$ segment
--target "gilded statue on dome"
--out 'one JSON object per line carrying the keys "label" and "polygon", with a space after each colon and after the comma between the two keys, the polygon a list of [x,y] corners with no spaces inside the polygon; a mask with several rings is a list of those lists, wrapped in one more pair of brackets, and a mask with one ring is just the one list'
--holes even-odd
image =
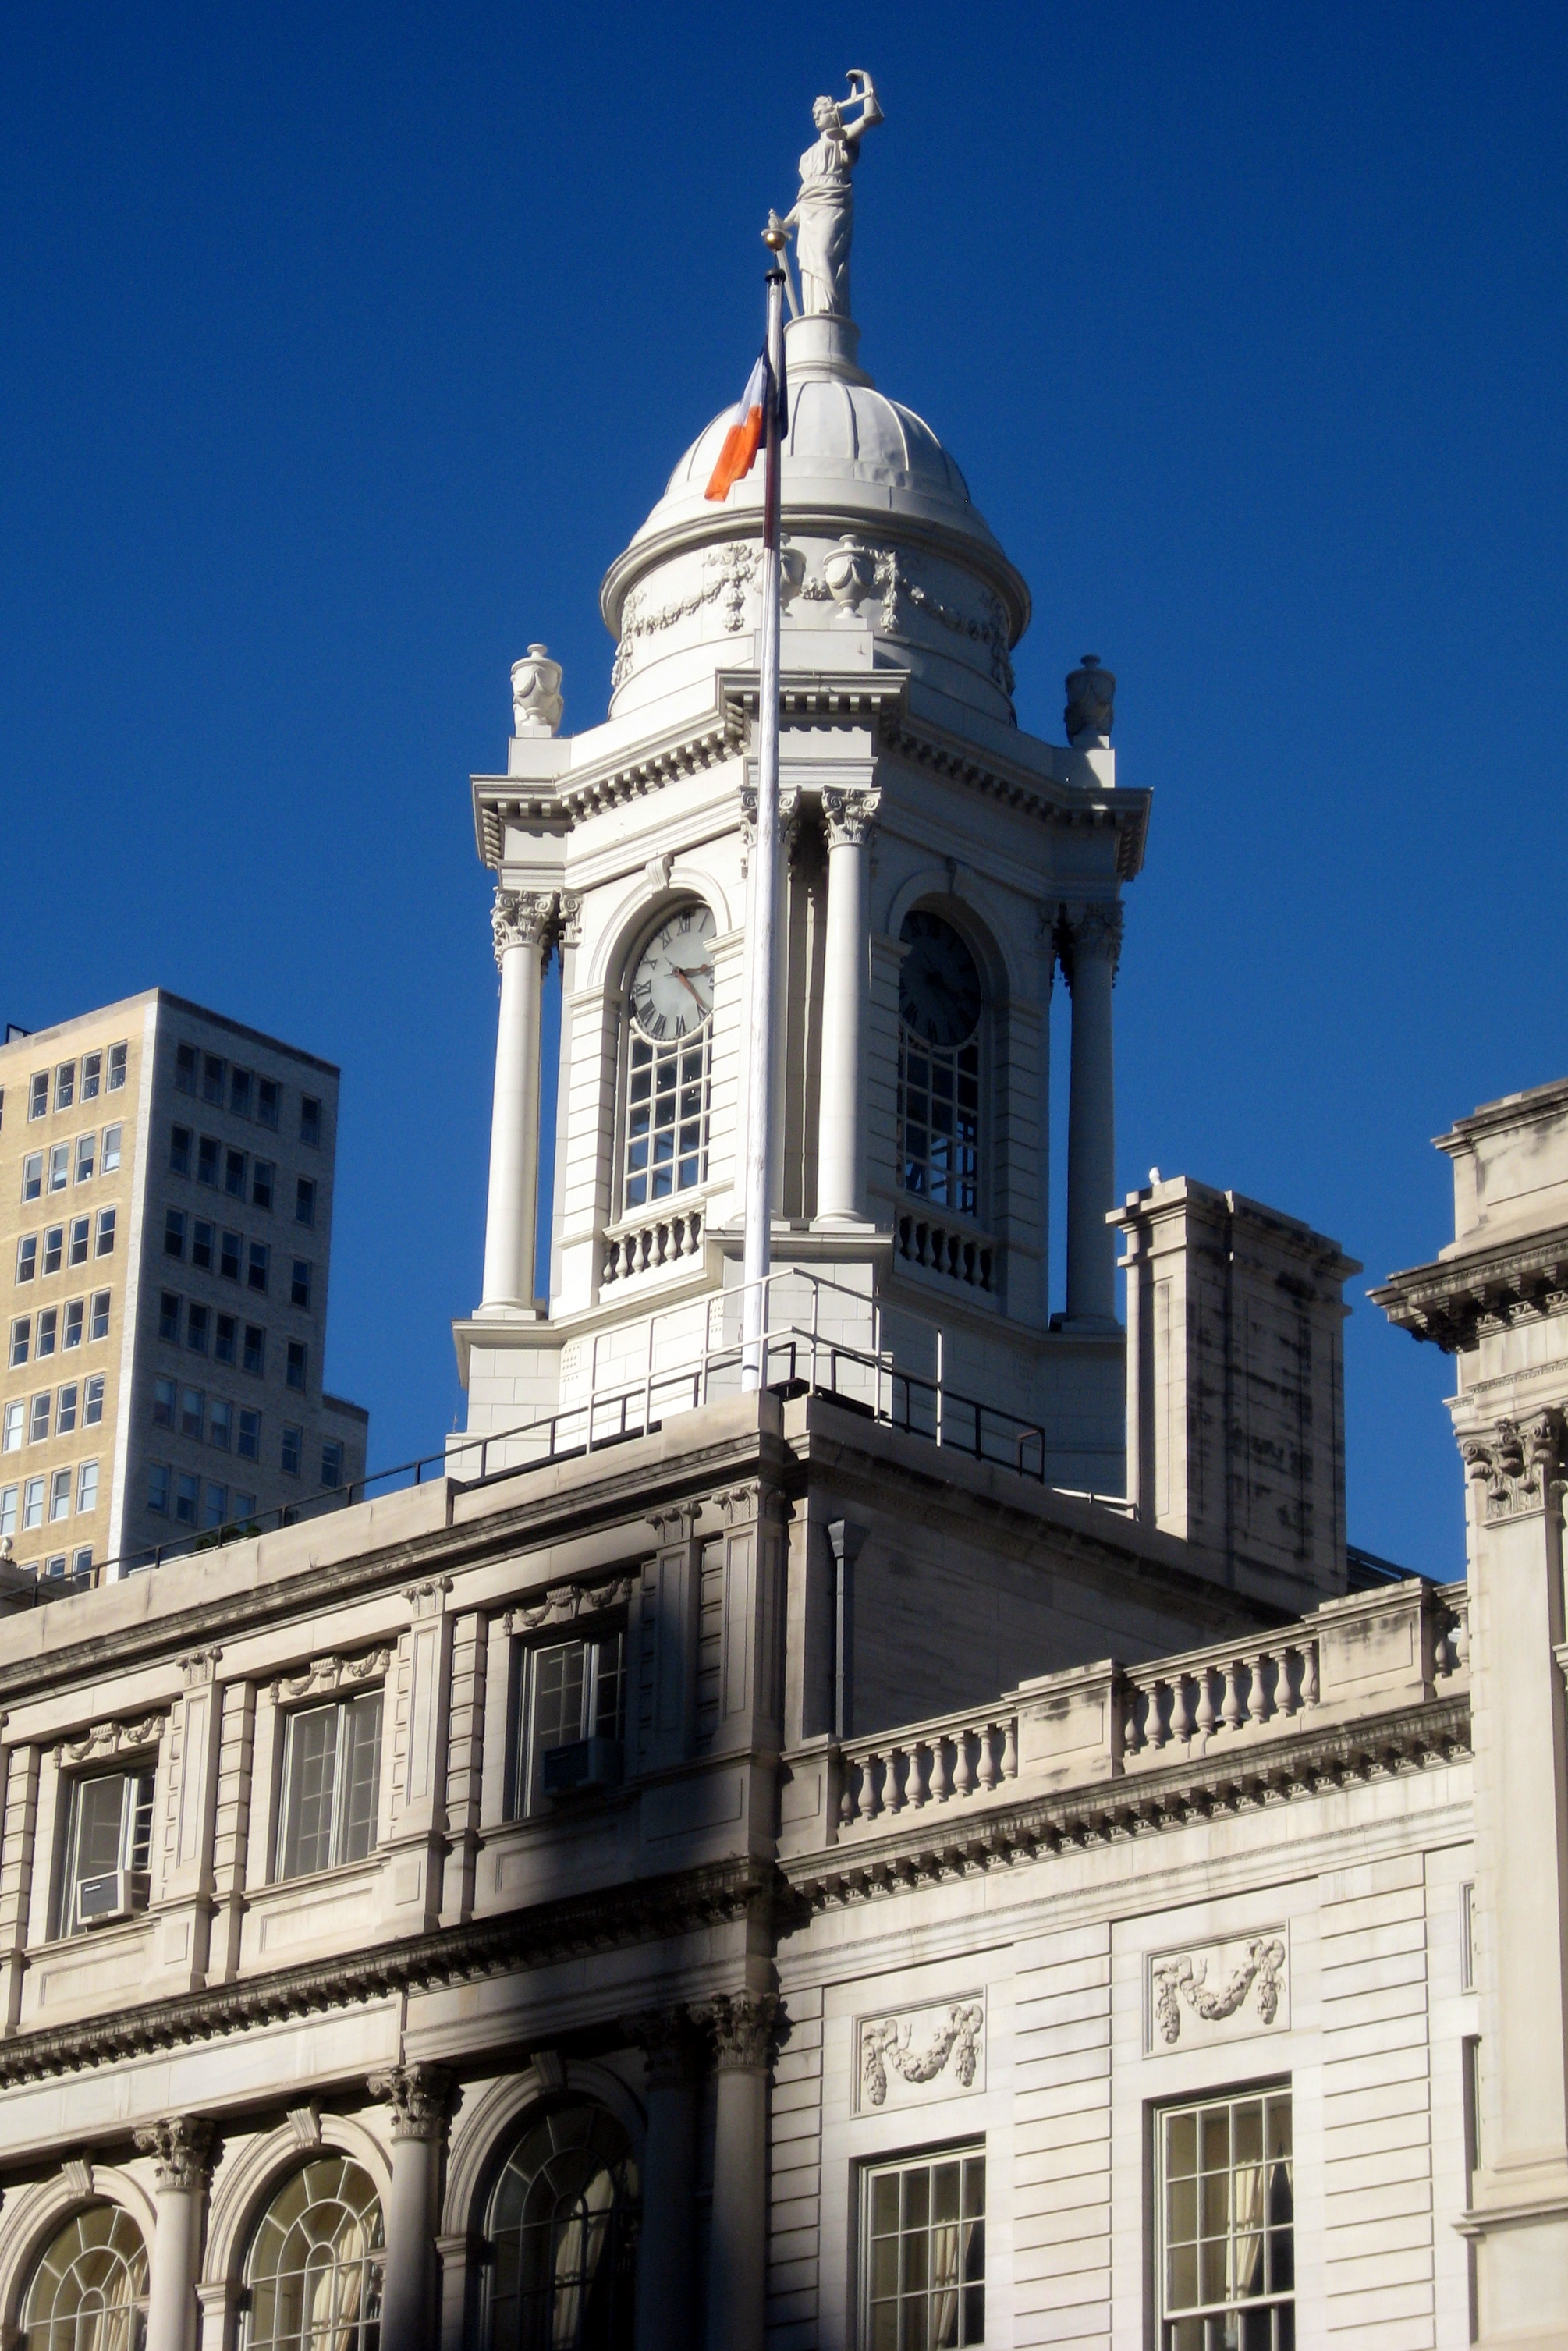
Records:
{"label": "gilded statue on dome", "polygon": [[[796,205],[779,225],[794,231],[804,314],[850,317],[849,262],[853,220],[852,174],[864,131],[884,119],[869,74],[853,68],[848,73],[849,95],[841,103],[820,96],[811,111],[819,136],[800,161],[800,185]],[[861,110],[854,121],[846,121],[844,110],[858,105]]]}

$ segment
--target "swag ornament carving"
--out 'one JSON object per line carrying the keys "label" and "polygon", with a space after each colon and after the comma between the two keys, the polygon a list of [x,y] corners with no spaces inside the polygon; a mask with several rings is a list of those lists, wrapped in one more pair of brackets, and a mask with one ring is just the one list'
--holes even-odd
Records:
{"label": "swag ornament carving", "polygon": [[162,1738],[167,1718],[161,1712],[126,1720],[115,1720],[94,1725],[82,1734],[61,1742],[60,1754],[71,1764],[109,1760],[157,1744]]}
{"label": "swag ornament carving", "polygon": [[1538,1511],[1563,1489],[1563,1416],[1554,1409],[1544,1409],[1521,1421],[1504,1419],[1481,1434],[1462,1440],[1460,1448],[1467,1477],[1481,1489],[1481,1510],[1489,1523]]}
{"label": "swag ornament carving", "polygon": [[[1281,2023],[1288,1946],[1282,1933],[1216,1945],[1151,1962],[1152,2028],[1165,2046],[1175,2047],[1183,2037],[1202,2043],[1221,2036],[1226,2026],[1239,2033],[1274,2027]],[[1244,2014],[1250,1997],[1252,2015]]]}
{"label": "swag ornament carving", "polygon": [[735,540],[704,554],[702,582],[685,596],[659,606],[651,605],[644,590],[636,589],[627,597],[622,614],[620,640],[612,672],[612,690],[617,690],[632,674],[638,644],[717,603],[726,632],[739,633],[745,623],[748,590],[761,563],[760,544]]}
{"label": "swag ornament carving", "polygon": [[538,1600],[516,1606],[507,1614],[506,1624],[509,1633],[536,1630],[542,1625],[574,1622],[579,1616],[602,1613],[629,1604],[635,1579],[627,1574],[592,1584],[572,1583],[549,1588]]}
{"label": "swag ornament carving", "polygon": [[341,1689],[351,1689],[384,1677],[392,1655],[389,1647],[382,1647],[350,1657],[332,1656],[312,1661],[301,1674],[281,1677],[275,1687],[279,1697],[291,1700],[316,1694],[329,1695]]}
{"label": "swag ornament carving", "polygon": [[983,2065],[984,1998],[861,2022],[858,2077],[862,2103],[872,2109],[883,2107],[894,2081],[917,2092],[939,2084],[967,2091],[976,2087]]}

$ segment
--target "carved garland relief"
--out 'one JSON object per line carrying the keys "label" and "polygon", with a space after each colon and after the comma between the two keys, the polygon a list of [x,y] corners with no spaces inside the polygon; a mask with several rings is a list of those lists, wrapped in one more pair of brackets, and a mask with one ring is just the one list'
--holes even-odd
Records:
{"label": "carved garland relief", "polygon": [[857,2027],[856,2098],[861,2110],[880,2110],[984,2087],[985,2002],[983,1994],[972,2000],[939,2004],[860,2021]]}
{"label": "carved garland relief", "polygon": [[1178,2045],[1202,2047],[1219,2040],[1289,2027],[1288,1929],[1282,1928],[1250,1938],[1233,1939],[1150,1958],[1147,2046],[1152,2054]]}

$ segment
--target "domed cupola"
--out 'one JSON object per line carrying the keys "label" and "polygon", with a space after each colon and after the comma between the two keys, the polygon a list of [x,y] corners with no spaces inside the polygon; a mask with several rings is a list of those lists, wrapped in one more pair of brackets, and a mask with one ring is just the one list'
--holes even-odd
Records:
{"label": "domed cupola", "polygon": [[[810,666],[831,663],[834,639],[841,641],[842,666],[904,667],[960,703],[1012,722],[1010,653],[1030,620],[1029,590],[972,502],[961,469],[921,417],[879,391],[857,363],[858,327],[848,317],[800,316],[786,329],[789,426],[782,452],[783,669],[791,669],[791,635],[811,632]],[[601,610],[619,645],[612,678],[614,715],[642,707],[715,667],[749,666],[758,616],[763,478],[759,465],[718,505],[704,496],[730,418],[727,411],[707,426],[673,470],[665,492],[603,581]]]}

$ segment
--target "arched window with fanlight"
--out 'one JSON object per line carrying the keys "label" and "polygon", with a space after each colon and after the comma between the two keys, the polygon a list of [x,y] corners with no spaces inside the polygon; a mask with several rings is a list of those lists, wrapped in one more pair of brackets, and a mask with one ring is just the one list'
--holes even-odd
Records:
{"label": "arched window with fanlight", "polygon": [[242,2340],[245,2351],[378,2351],[385,2254],[382,2209],[375,2183],[361,2166],[347,2157],[331,2152],[314,2158],[290,2175],[270,2201],[253,2235],[245,2267],[247,2301]]}
{"label": "arched window with fanlight", "polygon": [[501,2169],[490,2198],[486,2231],[489,2250],[484,2351],[630,2351],[633,2341],[635,2261],[640,2209],[639,2172],[624,2129],[606,2108],[585,2100],[528,2117]]}
{"label": "arched window with fanlight", "polygon": [[139,2227],[129,2213],[118,2206],[99,2202],[79,2211],[57,2231],[37,2261],[24,2297],[21,2340],[26,2351],[141,2351],[144,2337],[149,2270],[147,2251]]}
{"label": "arched window with fanlight", "polygon": [[921,907],[905,917],[899,935],[906,950],[900,971],[898,1181],[904,1193],[949,1215],[981,1218],[985,1176],[982,1047],[985,998],[980,972],[972,951],[956,928],[935,912]]}
{"label": "arched window with fanlight", "polygon": [[706,1180],[714,993],[714,914],[706,905],[693,903],[668,914],[638,952],[628,988],[620,1210],[629,1215],[701,1186]]}

